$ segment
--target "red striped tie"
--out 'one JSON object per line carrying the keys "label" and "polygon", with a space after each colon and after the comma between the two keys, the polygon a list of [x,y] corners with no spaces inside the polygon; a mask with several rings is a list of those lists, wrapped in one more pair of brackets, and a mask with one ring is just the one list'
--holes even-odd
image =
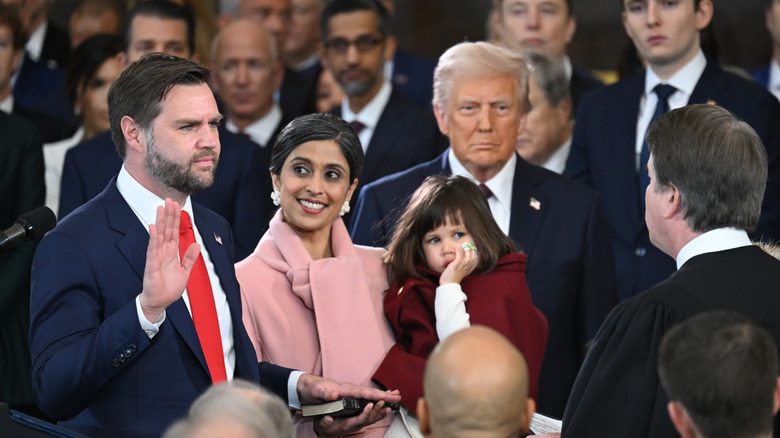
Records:
{"label": "red striped tie", "polygon": [[[193,267],[187,284],[187,288],[192,316],[198,337],[203,350],[213,383],[216,383],[227,380],[219,323],[209,277],[203,257],[199,255]],[[188,247],[196,241],[189,214],[185,211],[181,211],[179,245],[180,257],[183,257]]]}

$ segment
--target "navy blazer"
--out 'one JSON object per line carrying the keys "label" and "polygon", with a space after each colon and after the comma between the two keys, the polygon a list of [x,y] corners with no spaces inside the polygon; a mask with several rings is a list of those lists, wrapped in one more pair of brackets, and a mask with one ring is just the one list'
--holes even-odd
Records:
{"label": "navy blazer", "polygon": [[[423,109],[410,102],[393,87],[390,98],[382,112],[367,149],[363,169],[358,179],[358,185],[353,195],[353,201],[362,187],[382,177],[405,170],[436,157],[447,147],[447,139],[441,134],[431,108]],[[332,112],[341,118],[341,107],[339,106]]]}
{"label": "navy blazer", "polygon": [[397,49],[393,59],[392,81],[393,87],[397,90],[410,101],[419,106],[428,109],[432,108],[433,90],[433,76],[436,64],[429,60],[415,55],[400,49]]}
{"label": "navy blazer", "polygon": [[[581,104],[576,120],[571,151],[563,174],[596,189],[602,197],[611,235],[617,268],[619,298],[625,299],[651,287],[670,276],[676,267],[674,260],[655,247],[650,241],[641,206],[636,173],[636,130],[640,98],[644,92],[645,75],[637,75],[587,94]],[[755,129],[767,148],[769,160],[769,180],[762,207],[762,214],[756,234],[780,238],[777,215],[780,199],[780,105],[775,97],[757,84],[726,72],[709,60],[707,65],[689,100],[689,104],[713,102],[730,110]]]}
{"label": "navy blazer", "polygon": [[[227,219],[233,230],[235,238],[236,260],[241,260],[252,252],[267,228],[271,214],[267,200],[270,192],[264,180],[269,179],[267,162],[258,146],[247,138],[230,132],[220,124],[219,133],[221,150],[214,182],[211,187],[192,195],[193,199]],[[100,193],[121,168],[122,163],[108,130],[70,149],[66,154],[62,172],[60,202],[58,217],[62,218]]]}
{"label": "navy blazer", "polygon": [[604,85],[602,82],[587,71],[574,67],[573,68],[572,75],[570,79],[570,94],[572,101],[571,113],[572,117],[576,116],[576,112],[582,99],[582,96],[588,92],[601,87]]}
{"label": "navy blazer", "polygon": [[[45,413],[66,428],[91,436],[158,437],[171,422],[184,415],[195,398],[210,386],[211,380],[190,314],[182,298],[167,308],[165,320],[154,338],[149,339],[139,322],[135,302],[143,287],[142,282],[149,236],[146,229],[118,191],[115,177],[101,194],[66,217],[42,241],[33,260],[31,303],[31,341],[33,385],[38,404]],[[232,237],[228,223],[216,213],[193,203],[194,219],[228,300],[231,314],[236,365],[235,376],[267,385],[286,401],[288,370],[266,363],[258,364],[255,352],[242,323],[240,293],[233,266]],[[211,236],[221,236],[221,242]]]}
{"label": "navy blazer", "polygon": [[751,73],[751,74],[755,81],[765,88],[768,88],[769,86],[770,66],[768,65],[764,67]]}
{"label": "navy blazer", "polygon": [[[561,417],[572,385],[585,354],[585,345],[595,334],[606,316],[616,303],[614,262],[606,223],[598,195],[587,187],[525,161],[517,155],[517,165],[513,181],[512,206],[509,235],[528,256],[527,279],[534,305],[543,312],[549,322],[549,335],[540,377],[538,411],[550,415]],[[378,246],[385,246],[395,218],[394,209],[403,207],[411,194],[417,189],[427,176],[451,173],[447,150],[442,156],[403,172],[383,178],[364,187],[357,202],[351,232],[353,243]],[[539,210],[532,207],[532,199],[539,201]]]}

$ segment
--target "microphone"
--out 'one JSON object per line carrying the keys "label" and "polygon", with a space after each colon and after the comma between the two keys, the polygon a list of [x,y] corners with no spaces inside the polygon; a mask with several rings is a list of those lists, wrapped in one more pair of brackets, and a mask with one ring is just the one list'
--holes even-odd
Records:
{"label": "microphone", "polygon": [[49,207],[43,206],[25,214],[15,221],[14,225],[4,231],[0,232],[0,252],[9,249],[19,243],[28,240],[39,239],[46,233],[54,228],[57,222],[56,216]]}

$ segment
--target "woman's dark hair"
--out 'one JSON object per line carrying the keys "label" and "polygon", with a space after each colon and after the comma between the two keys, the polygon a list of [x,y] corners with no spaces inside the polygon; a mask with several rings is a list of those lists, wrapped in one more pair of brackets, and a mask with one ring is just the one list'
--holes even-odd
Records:
{"label": "woman's dark hair", "polygon": [[364,161],[364,154],[359,138],[349,124],[340,118],[330,114],[316,113],[302,116],[295,119],[286,126],[278,135],[273,146],[270,169],[273,174],[279,175],[286,159],[294,149],[307,142],[329,140],[334,141],[339,147],[347,162],[349,169],[349,179],[350,183],[361,174]]}
{"label": "woman's dark hair", "polygon": [[107,60],[116,56],[121,50],[121,38],[109,35],[95,35],[83,41],[75,50],[70,57],[65,75],[65,83],[66,93],[71,103],[75,105],[79,97],[80,93],[94,78],[101,65]]}
{"label": "woman's dark hair", "polygon": [[463,225],[472,237],[477,248],[479,260],[475,273],[487,273],[493,270],[500,257],[516,251],[514,242],[502,232],[492,216],[487,200],[476,184],[466,178],[459,176],[437,176],[429,176],[414,193],[394,228],[386,259],[396,280],[403,282],[409,278],[424,279],[416,267],[426,263],[421,241],[425,234],[446,223]]}

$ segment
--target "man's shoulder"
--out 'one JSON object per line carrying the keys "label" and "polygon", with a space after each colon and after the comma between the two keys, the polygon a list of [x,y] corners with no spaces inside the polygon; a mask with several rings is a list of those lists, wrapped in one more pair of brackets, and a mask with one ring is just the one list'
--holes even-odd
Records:
{"label": "man's shoulder", "polygon": [[582,183],[562,175],[539,166],[534,165],[518,158],[518,164],[516,170],[515,185],[522,184],[534,184],[557,201],[567,205],[578,204],[590,204],[594,202],[598,199],[598,195],[595,190]]}
{"label": "man's shoulder", "polygon": [[115,154],[118,160],[121,161],[112,139],[110,131],[105,131],[87,140],[83,141],[69,150],[67,153],[75,157],[84,158],[95,159],[96,154],[103,154],[110,153]]}
{"label": "man's shoulder", "polygon": [[366,185],[362,191],[372,191],[381,193],[388,192],[400,192],[412,186],[412,191],[429,176],[443,173],[444,169],[442,164],[444,157],[440,156],[432,160],[417,165],[408,169],[381,178]]}

